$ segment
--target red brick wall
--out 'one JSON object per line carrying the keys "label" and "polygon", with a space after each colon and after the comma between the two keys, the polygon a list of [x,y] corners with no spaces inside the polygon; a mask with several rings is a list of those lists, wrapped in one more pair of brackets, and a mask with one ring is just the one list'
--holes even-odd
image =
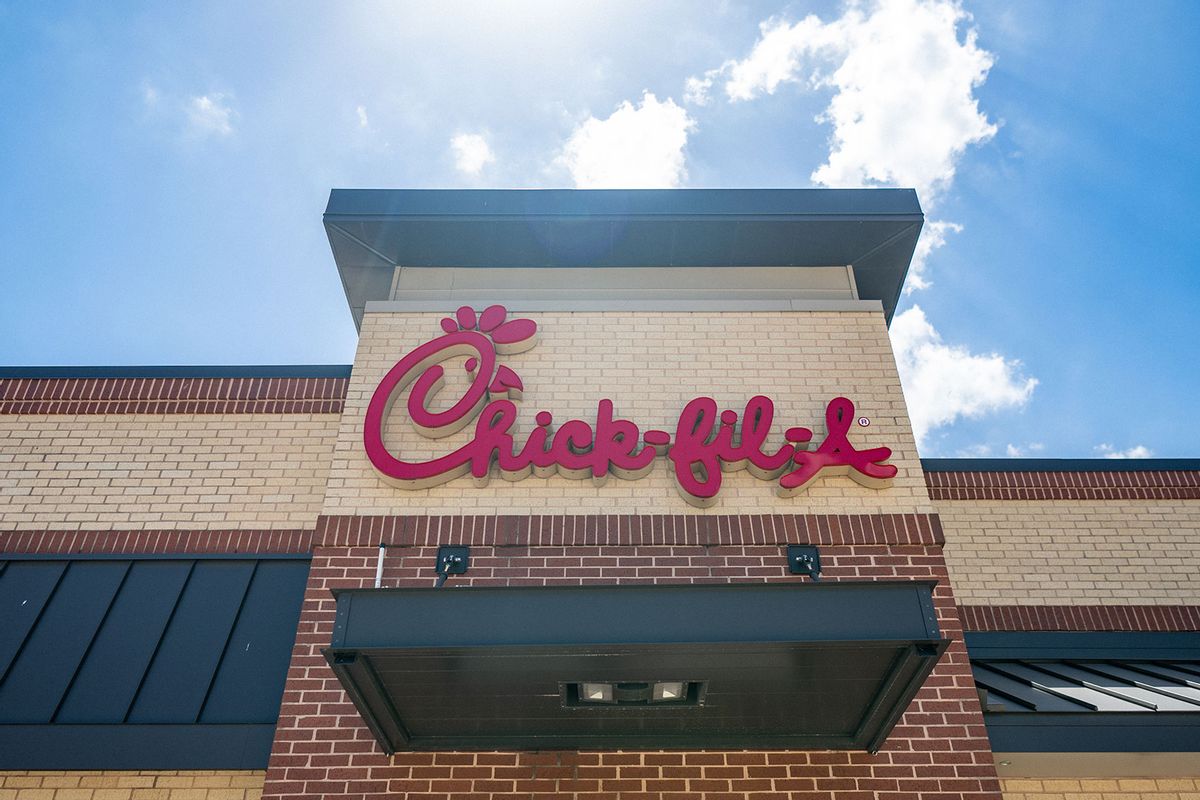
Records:
{"label": "red brick wall", "polygon": [[75,554],[112,554],[239,553],[254,554],[309,553],[313,545],[313,531],[301,529],[255,529],[85,530],[52,530],[0,530],[0,553]]}
{"label": "red brick wall", "polygon": [[154,414],[341,413],[344,407],[349,378],[62,378],[46,379],[0,378],[0,414],[76,415],[93,414]]}
{"label": "red brick wall", "polygon": [[1183,606],[1116,605],[1002,606],[968,605],[959,607],[959,613],[966,631],[1124,631],[1179,632],[1200,630],[1200,606]]}
{"label": "red brick wall", "polygon": [[925,472],[925,481],[931,499],[935,501],[958,500],[1133,500],[1200,499],[1200,470],[1059,471],[947,471]]}
{"label": "red brick wall", "polygon": [[[321,524],[263,798],[328,796],[362,798],[384,794],[426,798],[528,798],[566,794],[589,798],[826,798],[830,800],[999,799],[999,787],[961,636],[962,631],[937,537],[936,518],[907,521],[884,517],[845,523],[855,543],[822,544],[822,579],[937,579],[935,601],[943,634],[955,640],[879,754],[837,751],[789,752],[460,752],[382,754],[319,652],[330,643],[335,605],[329,589],[373,586],[378,549],[366,544],[372,535],[390,543],[384,571],[384,585],[430,586],[437,544],[476,541],[476,529],[513,544],[472,546],[470,572],[451,581],[473,585],[554,585],[583,583],[796,581],[787,571],[784,544],[832,541],[837,518],[786,518],[775,528],[774,518],[715,518],[708,536],[679,516],[645,529],[613,528],[625,544],[563,544],[578,528],[584,541],[607,535],[611,518],[557,517],[523,525],[523,536],[496,534],[507,526],[466,518],[432,524],[419,518],[369,521],[326,520]],[[666,530],[677,531],[690,543],[662,543]],[[735,529],[756,543],[728,541]]]}

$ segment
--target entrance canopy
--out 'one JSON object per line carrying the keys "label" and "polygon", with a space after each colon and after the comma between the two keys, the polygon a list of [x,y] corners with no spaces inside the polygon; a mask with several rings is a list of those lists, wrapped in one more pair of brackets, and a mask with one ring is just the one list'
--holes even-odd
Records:
{"label": "entrance canopy", "polygon": [[939,633],[928,582],[839,582],[815,584],[770,584],[390,589],[339,590],[333,640],[325,655],[384,750],[428,750],[682,748],[878,749],[949,643]]}

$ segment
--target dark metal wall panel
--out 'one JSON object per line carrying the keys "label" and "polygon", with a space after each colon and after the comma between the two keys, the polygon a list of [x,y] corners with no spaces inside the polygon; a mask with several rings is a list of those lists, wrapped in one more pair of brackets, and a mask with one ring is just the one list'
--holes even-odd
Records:
{"label": "dark metal wall panel", "polygon": [[133,563],[126,581],[77,676],[54,721],[61,723],[122,723],[127,715],[194,563],[190,561],[143,561]]}
{"label": "dark metal wall panel", "polygon": [[294,639],[309,565],[306,557],[215,554],[207,556],[14,557],[0,561],[0,769],[224,769],[265,768]]}
{"label": "dark metal wall panel", "polygon": [[[306,561],[260,562],[199,720],[206,723],[247,722],[272,722],[277,718],[285,679],[300,615],[300,604],[296,601],[303,596],[308,570]],[[274,684],[264,676],[278,676]]]}
{"label": "dark metal wall panel", "polygon": [[997,752],[1200,752],[1200,634],[1137,632],[991,632],[967,634],[966,641],[992,747]]}
{"label": "dark metal wall panel", "polygon": [[20,725],[0,726],[0,770],[201,770],[266,769],[275,725],[73,725]]}
{"label": "dark metal wall panel", "polygon": [[1200,752],[1200,714],[1185,713],[1169,714],[1147,712],[1126,714],[1047,714],[1013,715],[986,713],[984,717],[992,749],[997,752],[1072,752],[1087,753],[1106,752],[1119,753],[1180,752],[1187,753]]}
{"label": "dark metal wall panel", "polygon": [[47,601],[57,585],[66,567],[66,562],[6,562],[5,569],[0,575],[0,627],[0,681],[3,681],[23,643],[36,623]]}
{"label": "dark metal wall panel", "polygon": [[129,568],[129,562],[74,562],[67,568],[58,587],[44,609],[35,628],[31,630],[0,687],[0,723],[46,723],[50,722],[92,642]]}
{"label": "dark metal wall panel", "polygon": [[1200,660],[1200,632],[1143,632],[1022,631],[1018,632],[969,632],[965,634],[965,642],[972,660],[1011,660],[1034,659],[1050,660],[1073,659],[1103,660],[1107,659],[1150,660]]}
{"label": "dark metal wall panel", "polygon": [[248,561],[206,561],[197,563],[179,601],[127,719],[131,723],[183,723],[196,721],[244,599],[256,563]]}

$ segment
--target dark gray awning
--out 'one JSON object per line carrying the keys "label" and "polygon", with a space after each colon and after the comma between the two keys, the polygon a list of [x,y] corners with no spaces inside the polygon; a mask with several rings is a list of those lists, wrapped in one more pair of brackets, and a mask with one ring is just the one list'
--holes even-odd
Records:
{"label": "dark gray awning", "polygon": [[[385,751],[424,750],[682,748],[878,749],[944,650],[931,598],[932,584],[921,582],[834,582],[818,584],[771,584],[340,590],[334,636],[326,657]],[[583,682],[631,688],[657,682],[680,682],[689,687],[688,702],[673,704],[589,705],[578,702]]]}
{"label": "dark gray awning", "polygon": [[4,557],[0,562],[0,769],[262,769],[267,765],[309,565],[307,557],[205,557],[185,556]]}

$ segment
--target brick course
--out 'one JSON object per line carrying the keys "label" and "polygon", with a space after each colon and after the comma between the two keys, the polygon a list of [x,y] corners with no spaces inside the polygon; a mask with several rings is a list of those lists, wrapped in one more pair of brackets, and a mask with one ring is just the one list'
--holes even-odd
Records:
{"label": "brick course", "polygon": [[436,543],[514,545],[694,545],[798,543],[825,544],[904,544],[941,545],[945,541],[938,516],[925,514],[843,515],[723,515],[702,517],[670,515],[546,515],[402,516],[322,516],[317,523],[315,544],[356,546],[377,544],[414,545]]}
{"label": "brick course", "polygon": [[1145,500],[1200,499],[1200,470],[1155,471],[1105,471],[947,471],[925,472],[925,480],[930,496],[934,501],[961,500]]}
{"label": "brick course", "polygon": [[1165,606],[1119,605],[1108,606],[1060,605],[1056,606],[960,606],[959,611],[965,630],[982,632],[989,631],[1127,631],[1172,632],[1200,631],[1200,605]]}
{"label": "brick course", "polygon": [[0,414],[51,415],[144,414],[232,414],[255,413],[281,414],[304,413],[341,413],[349,380],[345,378],[64,378],[46,379],[0,378]]}
{"label": "brick course", "polygon": [[210,553],[309,553],[313,545],[313,531],[300,529],[284,530],[201,530],[42,530],[0,531],[0,553],[69,554],[135,554]]}

